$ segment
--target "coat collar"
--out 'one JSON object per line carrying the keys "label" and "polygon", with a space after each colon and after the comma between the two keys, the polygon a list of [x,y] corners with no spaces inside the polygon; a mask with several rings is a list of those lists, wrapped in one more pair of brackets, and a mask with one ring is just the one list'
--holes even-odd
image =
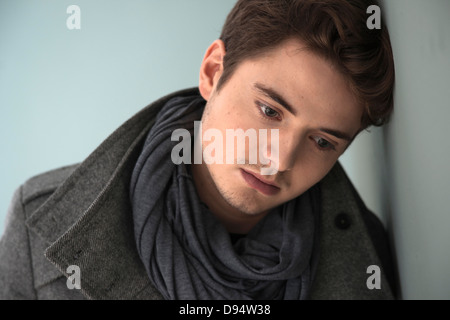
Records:
{"label": "coat collar", "polygon": [[173,97],[199,93],[197,88],[177,92],[162,98],[143,109],[120,127],[105,140],[72,174],[52,195],[45,203],[27,219],[26,223],[30,230],[38,234],[46,244],[45,256],[63,273],[67,275],[66,268],[72,264],[80,267],[82,293],[89,298],[98,299],[119,299],[144,298],[153,299],[162,297],[151,284],[136,249],[128,193],[128,187],[132,171],[147,133],[153,124],[155,117],[161,106]]}

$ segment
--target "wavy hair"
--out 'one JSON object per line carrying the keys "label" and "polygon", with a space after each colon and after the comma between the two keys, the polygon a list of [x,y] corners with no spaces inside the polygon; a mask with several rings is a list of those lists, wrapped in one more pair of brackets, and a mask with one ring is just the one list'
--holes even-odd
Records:
{"label": "wavy hair", "polygon": [[229,14],[223,27],[220,38],[225,44],[224,70],[217,87],[218,91],[233,74],[240,62],[246,59],[257,57],[276,47],[288,39],[295,38],[302,40],[310,51],[330,61],[347,79],[353,92],[364,108],[363,116],[361,120],[361,130],[373,125],[380,126],[387,122],[393,110],[393,94],[395,75],[394,62],[388,29],[382,20],[381,29],[368,29],[367,20],[370,16],[367,12],[368,7],[377,2],[369,0],[239,0]]}

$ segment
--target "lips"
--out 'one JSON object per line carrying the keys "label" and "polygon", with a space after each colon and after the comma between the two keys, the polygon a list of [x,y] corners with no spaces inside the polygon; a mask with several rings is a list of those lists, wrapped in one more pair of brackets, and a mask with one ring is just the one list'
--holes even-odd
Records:
{"label": "lips", "polygon": [[259,177],[255,174],[245,170],[241,169],[240,168],[241,174],[242,176],[249,186],[255,189],[265,195],[269,196],[274,195],[280,191],[280,188],[272,183],[268,181],[263,180],[261,177]]}

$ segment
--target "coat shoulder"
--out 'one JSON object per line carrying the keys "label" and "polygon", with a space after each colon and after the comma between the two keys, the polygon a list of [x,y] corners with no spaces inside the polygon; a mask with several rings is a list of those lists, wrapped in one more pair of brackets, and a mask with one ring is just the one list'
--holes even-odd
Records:
{"label": "coat shoulder", "polygon": [[35,176],[25,181],[16,191],[10,205],[5,223],[6,227],[0,241],[0,299],[32,299],[45,298],[45,294],[50,287],[44,285],[64,276],[46,260],[43,254],[47,244],[27,229],[26,221],[29,216],[46,201],[49,196],[64,182],[78,165],[72,165],[49,171]]}
{"label": "coat shoulder", "polygon": [[71,165],[62,167],[45,172],[32,177],[25,181],[22,186],[22,200],[24,206],[40,198],[46,198],[52,194],[74,171],[80,164]]}

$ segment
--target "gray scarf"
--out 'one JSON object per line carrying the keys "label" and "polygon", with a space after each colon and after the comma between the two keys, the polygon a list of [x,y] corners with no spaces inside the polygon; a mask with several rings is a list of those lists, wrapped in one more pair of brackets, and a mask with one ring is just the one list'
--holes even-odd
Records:
{"label": "gray scarf", "polygon": [[178,142],[171,142],[172,131],[179,128],[185,128],[193,134],[194,121],[200,120],[206,102],[199,96],[173,98],[160,110],[155,123],[148,135],[132,175],[130,193],[133,212],[135,238],[140,256],[152,282],[166,299],[306,299],[312,283],[317,257],[318,218],[319,212],[317,187],[312,188],[299,197],[273,210],[253,228],[249,234],[233,243],[229,234],[223,226],[199,199],[187,164],[175,165],[171,159],[171,150]]}

